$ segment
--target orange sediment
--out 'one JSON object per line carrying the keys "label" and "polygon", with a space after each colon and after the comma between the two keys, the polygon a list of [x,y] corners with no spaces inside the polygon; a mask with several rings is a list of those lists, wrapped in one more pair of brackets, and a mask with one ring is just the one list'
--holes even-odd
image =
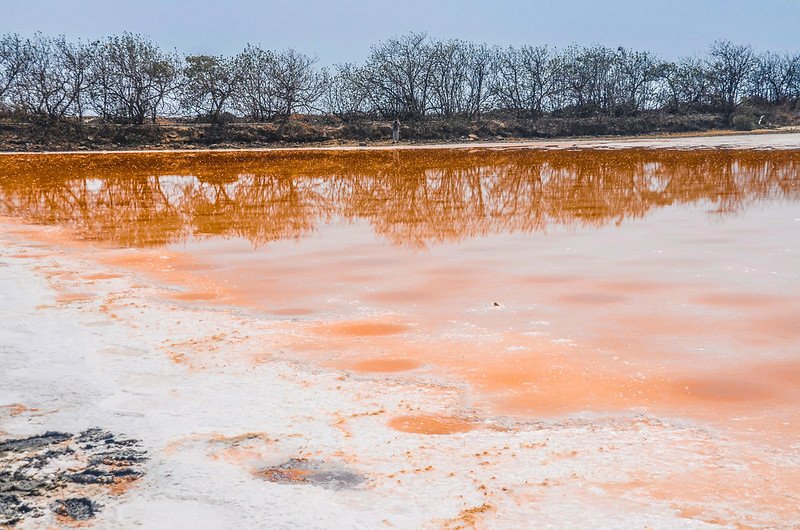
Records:
{"label": "orange sediment", "polygon": [[413,416],[401,416],[391,419],[388,424],[392,428],[404,432],[417,434],[436,435],[443,435],[468,432],[478,427],[472,422],[456,417],[451,416],[431,415],[415,415]]}
{"label": "orange sediment", "polygon": [[372,337],[399,334],[403,333],[409,330],[409,326],[391,322],[360,320],[362,321],[338,322],[317,326],[313,330],[322,335],[328,335],[348,337]]}
{"label": "orange sediment", "polygon": [[88,301],[94,299],[95,295],[91,293],[76,293],[65,292],[59,293],[56,297],[56,303],[66,304],[74,302],[79,302]]}
{"label": "orange sediment", "polygon": [[412,370],[420,366],[419,362],[415,360],[406,358],[376,358],[359,361],[352,365],[351,369],[357,372],[400,372]]}
{"label": "orange sediment", "polygon": [[104,280],[115,279],[123,277],[121,274],[111,273],[96,273],[94,274],[90,274],[82,276],[82,279],[89,281]]}

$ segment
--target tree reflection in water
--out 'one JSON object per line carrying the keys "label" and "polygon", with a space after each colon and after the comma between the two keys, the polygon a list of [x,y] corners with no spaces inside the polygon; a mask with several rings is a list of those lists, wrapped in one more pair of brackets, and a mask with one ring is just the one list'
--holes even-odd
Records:
{"label": "tree reflection in water", "polygon": [[353,151],[311,151],[10,155],[0,157],[0,213],[38,223],[76,228],[83,237],[122,246],[156,246],[200,236],[244,237],[257,246],[276,240],[301,238],[322,223],[367,220],[377,234],[396,245],[418,248],[490,234],[544,231],[553,226],[601,226],[644,216],[663,205],[707,203],[715,214],[724,215],[744,209],[750,203],[763,199],[796,201],[800,196],[800,153],[796,151],[694,150],[548,150],[490,148],[466,150],[441,149]]}

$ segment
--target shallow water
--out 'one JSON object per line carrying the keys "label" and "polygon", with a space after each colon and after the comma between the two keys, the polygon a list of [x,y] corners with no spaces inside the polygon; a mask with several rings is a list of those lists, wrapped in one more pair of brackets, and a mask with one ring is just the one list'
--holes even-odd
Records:
{"label": "shallow water", "polygon": [[[176,289],[165,294],[180,302],[232,306],[287,323],[280,348],[320,365],[366,373],[434,377],[470,386],[477,411],[527,417],[646,411],[709,420],[744,437],[755,434],[779,443],[795,442],[800,428],[800,169],[799,151],[715,150],[617,150],[443,149],[418,151],[25,155],[0,157],[0,214],[28,222],[65,227],[70,242],[85,245],[104,263],[136,269]],[[432,420],[400,421],[401,430],[420,422],[428,430]]]}

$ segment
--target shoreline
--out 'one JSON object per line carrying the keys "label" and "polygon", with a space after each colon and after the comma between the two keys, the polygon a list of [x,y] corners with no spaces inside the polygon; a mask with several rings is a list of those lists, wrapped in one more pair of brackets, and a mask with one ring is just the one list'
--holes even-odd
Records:
{"label": "shoreline", "polygon": [[[648,134],[626,136],[568,137],[484,142],[479,140],[464,142],[401,143],[397,144],[383,143],[373,143],[365,145],[316,145],[263,147],[181,148],[172,149],[159,147],[144,149],[92,149],[29,151],[0,151],[0,156],[121,154],[150,153],[267,152],[364,151],[379,151],[491,149],[522,149],[545,150],[588,149],[630,149],[635,148],[658,149],[800,149],[800,128],[792,127],[778,130],[766,129],[745,132],[728,130],[691,133]],[[766,137],[773,141],[776,137],[782,137],[789,142],[757,141]]]}

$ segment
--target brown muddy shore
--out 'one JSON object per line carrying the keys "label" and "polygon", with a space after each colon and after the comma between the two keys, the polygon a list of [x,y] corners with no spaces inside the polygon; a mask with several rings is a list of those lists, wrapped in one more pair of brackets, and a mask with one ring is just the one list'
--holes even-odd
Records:
{"label": "brown muddy shore", "polygon": [[[263,123],[228,123],[222,126],[167,120],[154,124],[130,125],[93,122],[26,123],[0,119],[0,152],[157,150],[250,149],[300,147],[365,146],[391,145],[391,120],[370,120],[342,121],[332,118],[305,116],[294,116],[288,120]],[[488,117],[475,120],[434,118],[423,121],[410,121],[402,123],[400,145],[415,145],[490,142],[521,142],[658,136],[659,137],[782,132],[797,130],[800,119],[795,116],[784,116],[769,122],[766,128],[758,129],[755,123],[743,130],[732,130],[721,117],[713,114],[673,115],[658,113],[643,113],[637,116],[619,117],[545,117],[534,119],[507,117]]]}

